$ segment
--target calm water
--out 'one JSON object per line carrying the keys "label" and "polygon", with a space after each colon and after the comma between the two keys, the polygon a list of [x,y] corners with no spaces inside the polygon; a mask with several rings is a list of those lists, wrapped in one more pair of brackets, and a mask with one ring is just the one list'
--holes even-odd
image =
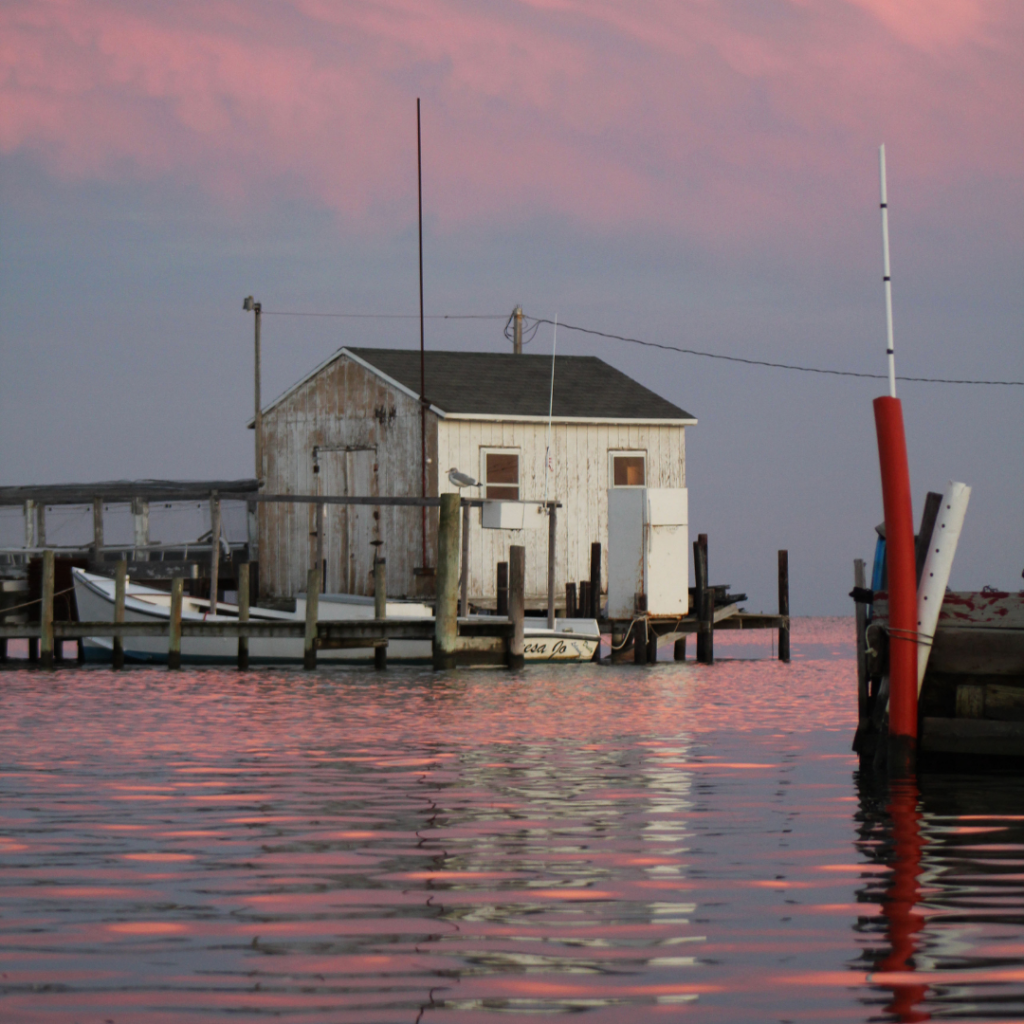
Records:
{"label": "calm water", "polygon": [[1012,1020],[1024,1018],[1024,786],[1010,778],[927,777],[919,786],[888,793],[860,782],[849,746],[854,724],[855,669],[846,620],[805,620],[796,624],[792,665],[739,659],[770,654],[765,633],[716,649],[735,658],[712,666],[596,667],[437,675],[425,670],[292,672],[62,670],[50,675],[13,669],[0,674],[0,1021],[191,1022],[270,1019],[289,1022],[471,1022],[575,1014],[594,1022],[692,1019],[714,1021]]}

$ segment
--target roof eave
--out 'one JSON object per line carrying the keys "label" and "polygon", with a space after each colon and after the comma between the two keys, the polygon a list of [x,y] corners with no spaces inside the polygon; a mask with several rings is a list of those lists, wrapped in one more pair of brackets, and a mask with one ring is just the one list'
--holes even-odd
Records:
{"label": "roof eave", "polygon": [[[686,418],[652,417],[616,417],[612,416],[598,417],[553,415],[550,419],[554,423],[610,424],[680,426],[697,425],[698,419],[691,417]],[[447,413],[445,418],[454,421],[463,421],[472,420],[494,422],[548,423],[549,417],[545,415],[466,413]]]}

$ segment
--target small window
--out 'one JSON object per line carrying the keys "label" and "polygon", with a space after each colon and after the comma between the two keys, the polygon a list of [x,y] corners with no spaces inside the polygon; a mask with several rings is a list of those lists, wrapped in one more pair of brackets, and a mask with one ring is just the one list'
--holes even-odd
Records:
{"label": "small window", "polygon": [[482,455],[483,482],[485,486],[485,495],[486,499],[519,500],[519,455],[517,450],[498,450],[483,450]]}
{"label": "small window", "polygon": [[646,452],[610,452],[612,486],[617,487],[642,487],[646,485],[646,474],[645,470]]}

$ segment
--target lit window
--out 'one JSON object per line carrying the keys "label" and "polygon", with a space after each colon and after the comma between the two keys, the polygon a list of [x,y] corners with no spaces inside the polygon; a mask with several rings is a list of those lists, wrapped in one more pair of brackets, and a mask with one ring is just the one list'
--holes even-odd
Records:
{"label": "lit window", "polygon": [[483,482],[485,486],[485,495],[486,499],[519,500],[519,455],[517,451],[500,450],[483,450],[482,455]]}
{"label": "lit window", "polygon": [[646,474],[645,470],[646,452],[610,452],[612,486],[617,487],[642,487],[646,485]]}

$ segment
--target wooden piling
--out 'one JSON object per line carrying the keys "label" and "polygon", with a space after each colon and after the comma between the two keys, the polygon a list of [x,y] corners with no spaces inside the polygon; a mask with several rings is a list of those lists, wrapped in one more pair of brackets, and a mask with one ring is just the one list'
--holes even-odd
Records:
{"label": "wooden piling", "polygon": [[[866,639],[867,605],[858,600],[855,605],[856,625],[856,647],[858,682],[858,724],[859,730],[866,727],[868,712],[868,687]],[[863,559],[854,559],[854,586],[862,589],[866,587],[865,563]]]}
{"label": "wooden piling", "polygon": [[789,581],[788,550],[778,550],[778,601],[779,615],[785,617],[778,630],[778,660],[789,663],[790,659],[789,593]]}
{"label": "wooden piling", "polygon": [[467,505],[462,506],[462,526],[460,580],[460,598],[459,615],[464,617],[469,614],[468,599],[469,553],[469,534],[471,506]]}
{"label": "wooden piling", "polygon": [[715,590],[709,586],[705,593],[705,602],[706,614],[704,622],[704,633],[706,646],[704,664],[714,664],[714,625],[715,603]]}
{"label": "wooden piling", "polygon": [[568,581],[565,585],[565,618],[577,618],[577,601],[576,584]]}
{"label": "wooden piling", "polygon": [[646,665],[648,662],[648,655],[647,651],[648,643],[648,622],[645,616],[636,619],[633,625],[634,649],[634,663],[638,665]]}
{"label": "wooden piling", "polygon": [[[378,557],[374,562],[374,618],[380,621],[386,620],[386,560]],[[384,670],[387,666],[387,642],[385,641],[374,648],[374,664],[376,669]]]}
{"label": "wooden piling", "polygon": [[313,670],[317,667],[317,628],[319,597],[321,586],[321,572],[319,568],[311,568],[307,574],[306,609],[304,643],[304,669]]}
{"label": "wooden piling", "polygon": [[555,504],[549,504],[548,510],[549,521],[548,526],[548,546],[547,611],[547,629],[553,629],[555,622],[555,588],[556,558],[557,516]]}
{"label": "wooden piling", "polygon": [[915,553],[916,579],[919,586],[926,556],[929,548],[935,525],[942,503],[943,495],[936,492],[928,492],[923,510],[920,528],[915,540]]}
{"label": "wooden piling", "polygon": [[172,579],[169,623],[168,668],[172,670],[178,670],[181,666],[181,629],[183,598],[183,578],[179,576]]}
{"label": "wooden piling", "polygon": [[611,623],[611,648],[609,658],[612,664],[622,663],[628,659],[628,643],[632,633],[627,638],[626,627],[622,622]]}
{"label": "wooden piling", "polygon": [[579,617],[584,618],[592,618],[592,602],[590,596],[590,580],[581,580],[579,584],[578,603],[577,608]]}
{"label": "wooden piling", "polygon": [[694,570],[694,610],[698,626],[696,641],[696,662],[706,664],[708,647],[707,630],[707,610],[706,606],[707,586],[707,534],[699,534],[697,540],[693,542]]}
{"label": "wooden piling", "polygon": [[147,550],[149,543],[149,514],[150,508],[149,503],[145,498],[136,497],[132,499],[133,530],[134,540],[133,559],[138,560],[142,559],[149,560],[149,554]]}
{"label": "wooden piling", "polygon": [[102,498],[94,497],[92,514],[93,520],[93,534],[92,557],[95,564],[103,561],[104,533],[104,511]]}
{"label": "wooden piling", "polygon": [[210,591],[209,615],[215,615],[217,608],[219,584],[220,543],[221,523],[221,509],[219,495],[215,490],[210,497],[211,533]]}
{"label": "wooden piling", "polygon": [[28,549],[37,547],[36,527],[35,504],[34,499],[26,499],[23,506],[24,531],[25,537],[24,547]]}
{"label": "wooden piling", "polygon": [[46,511],[45,502],[39,502],[36,506],[36,546],[45,548],[47,543],[46,536]]}
{"label": "wooden piling", "polygon": [[675,641],[674,646],[674,660],[678,662],[686,661],[686,637],[684,636]]}
{"label": "wooden piling", "polygon": [[42,563],[42,568],[40,622],[40,657],[43,668],[53,668],[54,660],[53,606],[54,596],[54,553],[52,549],[48,549],[43,552]]}
{"label": "wooden piling", "polygon": [[587,616],[596,619],[601,619],[601,545],[598,541],[591,544],[590,593],[591,607]]}
{"label": "wooden piling", "polygon": [[508,562],[498,562],[496,569],[497,580],[496,591],[496,614],[501,617],[507,617],[509,613],[509,605],[508,601],[509,589],[509,566]]}
{"label": "wooden piling", "polygon": [[459,518],[460,498],[458,494],[442,494],[438,528],[437,552],[435,630],[433,653],[434,668],[445,669],[454,667],[456,660],[457,634],[457,607],[459,576]]}
{"label": "wooden piling", "polygon": [[[250,614],[250,566],[248,562],[239,563],[237,570],[238,604],[238,622],[249,622]],[[238,637],[237,666],[240,671],[246,671],[249,667],[249,637]]]}
{"label": "wooden piling", "polygon": [[326,577],[326,569],[324,557],[325,513],[325,503],[316,503],[315,510],[315,522],[316,544],[315,565],[321,572],[321,590],[323,590]]}
{"label": "wooden piling", "polygon": [[657,664],[658,635],[649,622],[648,627],[646,658],[648,664]]}
{"label": "wooden piling", "polygon": [[[121,558],[117,563],[115,573],[114,623],[121,623],[125,622],[125,603],[127,579],[127,561]],[[122,636],[113,636],[112,667],[116,670],[122,669],[124,665],[124,641]]]}
{"label": "wooden piling", "polygon": [[513,634],[509,641],[508,654],[508,667],[514,669],[520,669],[525,663],[524,617],[525,613],[525,547],[511,544],[509,567],[509,616],[513,626]]}

